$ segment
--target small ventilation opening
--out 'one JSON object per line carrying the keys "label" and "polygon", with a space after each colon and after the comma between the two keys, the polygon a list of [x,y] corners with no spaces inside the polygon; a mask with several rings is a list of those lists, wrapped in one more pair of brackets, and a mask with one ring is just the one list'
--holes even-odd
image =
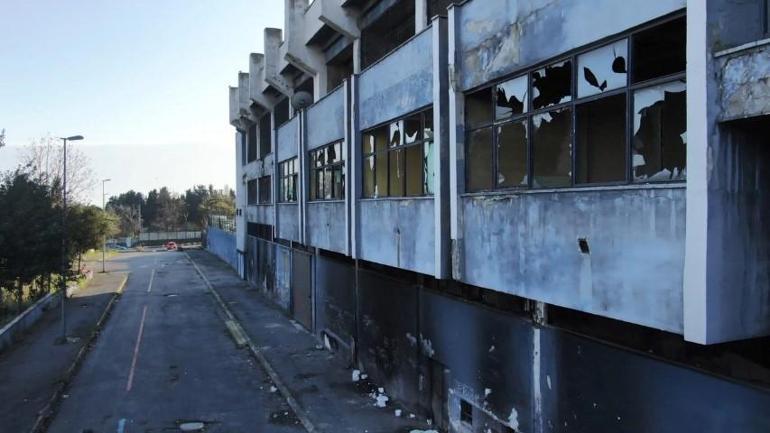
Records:
{"label": "small ventilation opening", "polygon": [[584,254],[590,254],[590,250],[588,242],[586,238],[578,238],[578,245],[581,253]]}

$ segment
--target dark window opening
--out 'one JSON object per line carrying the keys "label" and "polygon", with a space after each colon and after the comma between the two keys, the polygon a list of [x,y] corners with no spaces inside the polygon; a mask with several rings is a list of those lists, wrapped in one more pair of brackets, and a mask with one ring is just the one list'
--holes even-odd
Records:
{"label": "dark window opening", "polygon": [[273,242],[273,226],[271,225],[257,223],[247,222],[247,235]]}
{"label": "dark window opening", "polygon": [[459,2],[459,0],[429,0],[427,3],[427,15],[428,23],[430,23],[433,17],[438,16],[447,16],[447,9],[451,4],[455,4]]}
{"label": "dark window opening", "polygon": [[258,204],[269,204],[272,202],[271,193],[271,176],[263,176],[258,179]]}
{"label": "dark window opening", "polygon": [[257,205],[258,201],[257,179],[252,179],[247,182],[247,205]]}
{"label": "dark window opening", "polygon": [[298,177],[297,166],[297,158],[295,158],[279,163],[279,202],[284,203],[291,203],[297,201],[297,181]]}
{"label": "dark window opening", "polygon": [[267,155],[272,152],[272,133],[271,118],[270,113],[267,113],[259,119],[259,158],[262,159]]}
{"label": "dark window opening", "polygon": [[550,188],[571,186],[572,177],[572,142],[571,138],[572,124],[572,111],[568,108],[540,114],[533,117],[533,187],[538,188]]}
{"label": "dark window opening", "polygon": [[633,158],[634,180],[644,182],[651,181],[682,180],[686,179],[686,148],[687,138],[686,129],[687,125],[686,112],[686,84],[682,81],[675,82],[636,91],[634,95],[634,121]]}
{"label": "dark window opening", "polygon": [[465,423],[472,426],[473,424],[473,406],[468,402],[464,400],[460,400],[460,418],[461,422]]}
{"label": "dark window opening", "polygon": [[492,189],[493,183],[492,175],[493,165],[492,143],[493,139],[491,126],[471,132],[469,138],[467,147],[468,151],[466,162],[468,169],[468,177],[466,180],[466,189],[470,192],[482,191]]}
{"label": "dark window opening", "polygon": [[370,24],[361,30],[361,54],[362,68],[366,68],[383,57],[413,36],[415,28],[415,13],[413,0],[400,0],[381,13],[376,5],[364,14],[363,21],[368,21],[368,15],[381,14]]}
{"label": "dark window opening", "polygon": [[621,94],[578,105],[576,109],[576,184],[624,182],[627,177],[627,160],[626,93]]}
{"label": "dark window opening", "polygon": [[470,129],[483,126],[490,124],[493,120],[492,106],[491,102],[493,97],[492,88],[487,88],[468,94],[465,99],[465,108],[466,128]]}
{"label": "dark window opening", "polygon": [[255,124],[250,127],[247,134],[248,145],[247,154],[247,162],[251,162],[257,160],[257,148],[258,136],[257,125]]}
{"label": "dark window opening", "polygon": [[528,183],[528,148],[527,150],[528,139],[527,122],[525,120],[507,123],[497,127],[497,151],[498,155],[497,186],[501,188],[527,187]]}
{"label": "dark window opening", "polygon": [[290,102],[288,97],[284,97],[279,103],[275,105],[274,110],[274,118],[276,129],[283,125],[285,123],[290,120]]}
{"label": "dark window opening", "polygon": [[[528,109],[528,85],[527,76],[525,75],[500,84],[496,87],[495,110],[495,116],[496,120],[505,120],[513,116],[525,113]],[[486,104],[489,104],[487,99]]]}
{"label": "dark window opening", "polygon": [[535,110],[567,102],[572,99],[572,61],[568,60],[544,68],[533,72],[532,75],[532,94],[533,98],[532,103]]}
{"label": "dark window opening", "polygon": [[633,35],[632,42],[633,59],[632,76],[633,82],[637,83],[651,79],[684,72],[686,68],[686,18],[682,17]]}
{"label": "dark window opening", "polygon": [[246,133],[240,133],[241,163],[242,165],[246,165],[249,161],[248,160],[248,137],[249,135],[247,131]]}
{"label": "dark window opening", "polygon": [[433,195],[435,173],[432,110],[428,110],[394,121],[389,124],[364,132],[362,145],[363,161],[363,193],[365,198],[396,197],[409,197]]}
{"label": "dark window opening", "polygon": [[342,142],[336,142],[317,149],[310,152],[310,176],[311,180],[310,201],[325,200],[341,200],[345,198],[345,163],[342,152]]}
{"label": "dark window opening", "polygon": [[327,63],[327,89],[330,91],[342,84],[344,80],[349,78],[353,73],[353,46],[351,43],[350,46],[344,50],[332,60]]}

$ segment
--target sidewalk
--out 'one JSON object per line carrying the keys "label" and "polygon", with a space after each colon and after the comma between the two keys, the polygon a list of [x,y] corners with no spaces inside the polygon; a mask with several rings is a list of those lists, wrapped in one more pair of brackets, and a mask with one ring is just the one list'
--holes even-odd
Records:
{"label": "sidewalk", "polygon": [[319,342],[309,333],[262,297],[259,293],[239,278],[234,271],[212,254],[204,251],[189,251],[188,253],[235,316],[250,338],[256,345],[309,418],[316,430],[320,432],[392,433],[396,432],[427,431],[431,428],[422,420],[409,418],[409,411],[400,411],[401,416],[396,416],[396,410],[401,409],[390,400],[385,407],[376,407],[376,401],[370,394],[377,389],[375,385],[352,381],[352,371],[330,352],[318,348]]}
{"label": "sidewalk", "polygon": [[48,403],[81,351],[88,342],[99,320],[126,279],[126,273],[115,273],[103,274],[96,273],[88,285],[74,294],[67,301],[66,307],[67,327],[71,342],[66,344],[57,344],[56,339],[61,336],[60,304],[46,311],[37,323],[16,343],[0,355],[0,430],[4,432],[27,432],[33,427],[41,411]]}

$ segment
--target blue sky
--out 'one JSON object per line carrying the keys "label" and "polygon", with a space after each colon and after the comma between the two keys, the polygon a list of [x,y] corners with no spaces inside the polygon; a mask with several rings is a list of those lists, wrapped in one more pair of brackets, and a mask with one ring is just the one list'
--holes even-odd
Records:
{"label": "blue sky", "polygon": [[[82,134],[87,139],[78,143],[90,157],[99,178],[113,178],[107,189],[115,193],[131,189],[144,191],[165,185],[179,192],[194,184],[235,185],[234,130],[228,123],[227,85],[235,85],[238,70],[248,70],[248,53],[262,51],[264,27],[283,27],[283,0],[134,0],[128,1],[88,0],[1,0],[0,5],[0,128],[6,129],[8,147],[0,151],[0,170],[15,167],[20,147],[45,134],[59,135]],[[95,188],[91,200],[100,202],[100,192]]]}

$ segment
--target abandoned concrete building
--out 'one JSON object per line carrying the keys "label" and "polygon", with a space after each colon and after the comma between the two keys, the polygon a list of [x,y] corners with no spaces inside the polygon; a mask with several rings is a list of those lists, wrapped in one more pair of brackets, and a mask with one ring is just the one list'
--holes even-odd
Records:
{"label": "abandoned concrete building", "polygon": [[[262,52],[248,55],[248,67],[230,90],[230,123],[236,128],[237,208],[234,250],[221,253],[239,273],[339,355],[415,413],[450,432],[769,432],[770,424],[770,233],[764,224],[770,216],[770,18],[767,0],[313,0],[285,0],[285,29],[265,29]],[[211,228],[210,245],[222,234]]]}

